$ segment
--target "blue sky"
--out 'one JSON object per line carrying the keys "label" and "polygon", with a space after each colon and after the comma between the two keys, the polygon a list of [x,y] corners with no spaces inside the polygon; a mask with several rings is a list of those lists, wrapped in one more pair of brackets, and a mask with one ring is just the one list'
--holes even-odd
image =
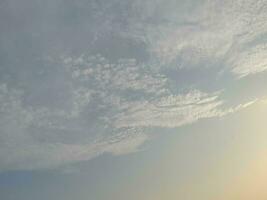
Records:
{"label": "blue sky", "polygon": [[[267,27],[266,0],[256,0],[221,1],[213,0],[190,1],[178,0],[132,0],[80,0],[75,2],[67,0],[10,0],[0,2],[0,177],[1,181],[0,194],[5,199],[18,199],[23,196],[27,199],[45,198],[49,194],[51,199],[95,199],[106,200],[112,193],[115,199],[125,199],[124,193],[117,190],[126,191],[130,194],[136,189],[142,191],[141,182],[151,184],[146,195],[130,195],[133,199],[155,199],[155,196],[172,199],[178,198],[197,199],[197,192],[206,191],[210,181],[219,179],[216,174],[225,169],[232,158],[228,151],[228,145],[243,146],[238,150],[233,150],[238,158],[254,141],[260,148],[263,132],[267,130],[261,120],[255,121],[256,113],[266,108],[267,52],[266,37]],[[208,178],[201,178],[206,166],[215,173]],[[238,174],[242,160],[234,162],[234,172]],[[162,184],[156,185],[157,181],[164,183],[167,192],[158,190]],[[244,159],[250,166],[251,158],[248,151]],[[266,149],[256,148],[254,157]],[[230,142],[236,133],[241,140]],[[245,140],[251,133],[251,144]],[[264,118],[266,113],[259,113],[259,118]],[[236,117],[236,124],[231,124],[231,119]],[[222,162],[222,168],[212,163]],[[158,178],[153,181],[154,174],[159,174]],[[174,173],[173,165],[177,167],[178,172]],[[216,195],[212,193],[215,189],[209,189],[210,195]],[[226,169],[226,177],[232,178]],[[186,190],[191,191],[192,196],[186,194]],[[246,122],[247,130],[242,127]],[[65,184],[69,191],[63,189]],[[176,193],[174,187],[180,188]],[[23,179],[25,184],[21,186]]]}

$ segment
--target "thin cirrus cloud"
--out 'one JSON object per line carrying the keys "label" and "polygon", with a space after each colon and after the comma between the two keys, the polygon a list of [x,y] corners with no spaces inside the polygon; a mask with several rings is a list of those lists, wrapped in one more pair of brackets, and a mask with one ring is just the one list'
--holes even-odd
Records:
{"label": "thin cirrus cloud", "polygon": [[[207,94],[196,90],[173,96],[166,86],[166,78],[156,74],[140,72],[144,66],[139,66],[132,60],[123,60],[116,64],[110,64],[102,57],[98,56],[83,58],[84,56],[77,59],[66,58],[62,62],[62,70],[67,74],[69,79],[67,82],[71,85],[65,93],[70,94],[68,106],[56,109],[50,105],[42,106],[27,105],[24,101],[23,91],[9,88],[5,85],[1,85],[0,95],[1,109],[1,151],[0,155],[1,163],[1,169],[30,169],[54,167],[64,164],[90,159],[105,152],[117,155],[136,151],[139,146],[150,137],[144,130],[149,127],[178,127],[182,125],[191,123],[199,119],[225,115],[227,111],[223,111],[220,107],[222,101],[218,100],[218,94]],[[133,94],[138,95],[131,97],[128,92]]]}
{"label": "thin cirrus cloud", "polygon": [[[144,39],[149,45],[151,50],[159,61],[164,65],[169,65],[173,62],[177,63],[177,56],[180,60],[178,62],[179,67],[187,67],[198,66],[203,63],[207,66],[214,66],[214,62],[223,65],[237,77],[240,78],[253,74],[262,72],[266,70],[266,44],[265,46],[267,26],[266,1],[242,0],[244,1],[204,1],[186,13],[181,16],[176,11],[176,7],[182,3],[170,0],[165,6],[163,1],[157,1],[162,10],[158,10],[150,4],[143,8],[148,14],[143,15],[148,19],[163,12],[163,18],[167,23],[151,23],[147,24],[147,20],[143,20],[143,26],[137,23],[133,23],[132,27],[135,31],[137,35],[145,35]],[[140,7],[144,5],[139,2]]]}
{"label": "thin cirrus cloud", "polygon": [[[233,103],[222,94],[228,93],[223,80],[215,78],[222,73],[231,73],[234,77],[229,81],[236,82],[249,76],[266,70],[266,45],[264,44],[267,16],[264,10],[267,2],[250,0],[242,1],[176,1],[172,0],[142,1],[92,1],[66,2],[62,0],[41,2],[37,3],[31,0],[26,1],[34,10],[16,0],[12,0],[1,4],[1,23],[4,28],[1,36],[0,97],[0,170],[7,170],[52,168],[80,161],[89,160],[104,153],[119,155],[134,152],[151,137],[150,128],[177,128],[206,118],[221,117],[249,106],[254,101]],[[208,87],[203,89],[201,82],[208,82]],[[199,69],[205,70],[198,76]],[[184,69],[189,70],[183,75]],[[11,12],[4,12],[4,8]]]}

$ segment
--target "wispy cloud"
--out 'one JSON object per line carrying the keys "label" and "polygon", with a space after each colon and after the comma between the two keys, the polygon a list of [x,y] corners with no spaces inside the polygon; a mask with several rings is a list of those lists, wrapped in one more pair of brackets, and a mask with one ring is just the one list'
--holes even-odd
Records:
{"label": "wispy cloud", "polygon": [[56,109],[47,104],[36,106],[25,104],[23,90],[9,88],[7,85],[1,85],[0,95],[1,121],[1,135],[0,150],[1,169],[29,169],[53,167],[67,163],[88,160],[104,153],[111,153],[117,155],[136,151],[149,137],[145,129],[151,127],[173,128],[192,123],[200,119],[222,116],[230,112],[221,108],[223,101],[219,99],[219,93],[210,94],[195,90],[175,95],[168,87],[168,82],[166,77],[148,70],[144,65],[139,65],[133,60],[123,60],[113,64],[101,56],[83,56],[76,58],[63,58],[61,70],[68,77],[69,89],[66,93],[70,95],[68,99],[68,106]]}
{"label": "wispy cloud", "polygon": [[[13,4],[7,4],[6,9],[11,9],[9,13],[0,12],[2,24],[12,28],[12,35],[7,28],[0,37],[0,53],[1,59],[0,66],[0,170],[50,168],[73,162],[88,160],[104,153],[119,155],[137,151],[140,146],[150,138],[149,128],[175,128],[209,118],[225,116],[251,105],[254,101],[237,103],[227,102],[225,81],[239,82],[241,78],[267,71],[266,50],[266,37],[267,25],[266,2],[258,0],[222,1],[205,0],[200,3],[195,1],[158,0],[110,1],[103,3],[92,1],[69,2],[63,5],[58,1],[49,0],[43,5],[47,12],[43,11],[41,4],[35,5],[33,0],[28,0],[29,4],[39,8],[40,12],[34,12],[15,0]],[[22,11],[28,14],[20,27],[16,25]],[[234,76],[223,80],[215,78],[224,73],[229,73]],[[201,87],[199,81],[205,81],[208,87]],[[199,69],[207,69],[199,75]],[[220,87],[211,87],[219,82]],[[69,13],[80,13],[74,16]]]}
{"label": "wispy cloud", "polygon": [[242,78],[251,74],[254,74],[262,72],[266,70],[267,70],[267,62],[266,58],[267,54],[267,49],[265,44],[261,44],[254,47],[250,47],[250,48],[237,54],[232,55],[231,60],[230,58],[228,64],[229,62],[233,68],[232,72],[238,76],[240,78]]}
{"label": "wispy cloud", "polygon": [[[224,67],[235,75],[240,78],[253,74],[262,72],[266,70],[266,55],[265,34],[267,27],[266,1],[257,0],[227,1],[204,1],[200,4],[195,4],[189,1],[188,4],[192,8],[187,10],[185,5],[181,3],[181,7],[189,12],[180,14],[176,10],[177,6],[181,2],[169,1],[158,1],[155,5],[153,1],[148,1],[146,5],[137,1],[136,5],[142,7],[144,11],[143,18],[139,18],[133,22],[131,27],[137,35],[145,35],[144,39],[150,47],[150,49],[162,65],[168,65],[173,64],[180,67],[189,67],[206,65],[211,67],[217,64]],[[150,23],[149,18],[155,15],[155,23]]]}
{"label": "wispy cloud", "polygon": [[189,124],[203,118],[208,118],[217,116],[221,116],[225,113],[219,108],[223,101],[218,100],[218,96],[212,94],[210,95],[203,93],[199,91],[193,91],[183,95],[179,95],[175,96],[173,95],[165,97],[149,102],[147,101],[130,103],[125,110],[125,112],[118,115],[118,119],[116,121],[116,127],[178,127],[185,124]]}

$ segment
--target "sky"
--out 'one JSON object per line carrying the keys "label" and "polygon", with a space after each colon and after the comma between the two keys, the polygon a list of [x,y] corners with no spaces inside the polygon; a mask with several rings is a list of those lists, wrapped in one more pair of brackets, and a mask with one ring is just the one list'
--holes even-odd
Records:
{"label": "sky", "polygon": [[215,200],[266,200],[267,164],[267,126],[265,122],[267,115],[267,0],[261,0],[106,0],[22,0],[1,0],[0,5],[0,199],[7,200],[137,200]]}

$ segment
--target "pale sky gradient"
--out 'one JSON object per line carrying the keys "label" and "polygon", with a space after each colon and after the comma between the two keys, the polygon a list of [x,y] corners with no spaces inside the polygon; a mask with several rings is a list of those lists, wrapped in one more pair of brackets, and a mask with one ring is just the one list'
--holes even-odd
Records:
{"label": "pale sky gradient", "polygon": [[144,0],[2,0],[0,4],[0,200],[40,200],[44,199],[59,200],[137,200],[175,200],[179,199],[188,200],[266,200],[267,164],[267,127],[266,122],[267,113],[267,0],[200,0]]}

